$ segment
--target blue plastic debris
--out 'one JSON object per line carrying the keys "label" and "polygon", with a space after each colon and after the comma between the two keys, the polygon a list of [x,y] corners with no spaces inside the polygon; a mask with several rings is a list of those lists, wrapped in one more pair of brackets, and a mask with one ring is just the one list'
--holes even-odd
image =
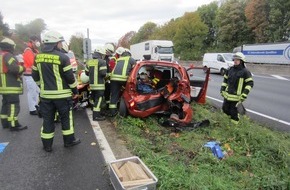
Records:
{"label": "blue plastic debris", "polygon": [[3,142],[5,143],[0,143],[0,153],[2,153],[6,147],[9,143],[10,142]]}
{"label": "blue plastic debris", "polygon": [[218,158],[218,159],[222,159],[224,156],[223,151],[222,153],[221,147],[220,147],[218,142],[212,141],[208,142],[203,146],[210,148],[214,156]]}

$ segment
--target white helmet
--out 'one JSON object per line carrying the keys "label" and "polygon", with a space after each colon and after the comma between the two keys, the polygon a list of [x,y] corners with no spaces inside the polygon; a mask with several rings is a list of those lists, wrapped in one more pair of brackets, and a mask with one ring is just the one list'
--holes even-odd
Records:
{"label": "white helmet", "polygon": [[131,56],[132,55],[130,50],[126,48],[123,50],[125,50],[122,55],[123,56]]}
{"label": "white helmet", "polygon": [[9,38],[6,38],[6,37],[0,41],[2,42],[0,43],[5,43],[10,45],[13,46],[14,49],[16,46],[15,42]]}
{"label": "white helmet", "polygon": [[83,84],[87,84],[89,81],[89,76],[86,75],[84,70],[80,75],[80,79],[82,83]]}
{"label": "white helmet", "polygon": [[116,49],[116,53],[119,55],[122,55],[124,53],[125,49],[123,47],[119,47]]}
{"label": "white helmet", "polygon": [[43,44],[44,43],[56,43],[62,41],[64,41],[64,39],[62,35],[58,32],[54,31],[50,31],[44,34]]}
{"label": "white helmet", "polygon": [[110,54],[113,54],[114,53],[114,49],[115,49],[113,45],[109,43],[104,46],[106,52]]}
{"label": "white helmet", "polygon": [[246,62],[246,58],[244,54],[240,52],[238,52],[233,55],[233,59],[238,59],[244,61],[242,62]]}
{"label": "white helmet", "polygon": [[107,54],[106,53],[106,51],[104,47],[100,46],[98,46],[95,50],[95,52],[97,52],[103,55]]}

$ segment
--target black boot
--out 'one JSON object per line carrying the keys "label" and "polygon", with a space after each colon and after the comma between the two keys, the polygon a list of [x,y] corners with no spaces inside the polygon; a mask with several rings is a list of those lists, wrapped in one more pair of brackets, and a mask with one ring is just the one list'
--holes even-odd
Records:
{"label": "black boot", "polygon": [[115,117],[118,113],[117,109],[110,109],[109,112],[108,117]]}
{"label": "black boot", "polygon": [[7,120],[8,119],[1,119],[1,123],[3,128],[9,128],[9,124]]}
{"label": "black boot", "polygon": [[64,147],[69,147],[74,146],[82,142],[79,140],[81,139],[77,138],[72,141],[68,143],[64,143]]}
{"label": "black boot", "polygon": [[18,131],[23,130],[29,128],[26,126],[18,125],[14,127],[10,127],[10,130],[13,131]]}
{"label": "black boot", "polygon": [[53,139],[42,139],[43,147],[43,149],[47,152],[52,152],[52,149]]}
{"label": "black boot", "polygon": [[93,120],[96,121],[101,121],[105,120],[105,117],[103,115],[102,116],[100,112],[93,112]]}

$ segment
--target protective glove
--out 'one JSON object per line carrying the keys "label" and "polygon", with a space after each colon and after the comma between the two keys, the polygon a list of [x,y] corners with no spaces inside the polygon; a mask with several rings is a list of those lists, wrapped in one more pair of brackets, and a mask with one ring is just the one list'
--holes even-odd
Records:
{"label": "protective glove", "polygon": [[242,95],[239,97],[239,101],[242,102],[244,102],[246,99],[246,97]]}

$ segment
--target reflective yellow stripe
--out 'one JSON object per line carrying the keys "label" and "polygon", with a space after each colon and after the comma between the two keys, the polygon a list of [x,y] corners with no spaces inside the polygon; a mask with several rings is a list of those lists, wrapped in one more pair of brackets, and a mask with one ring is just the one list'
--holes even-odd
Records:
{"label": "reflective yellow stripe", "polygon": [[98,105],[97,103],[96,107],[93,108],[93,111],[97,111],[97,112],[101,110],[100,107],[102,101],[102,97],[99,97],[98,101]]}
{"label": "reflective yellow stripe", "polygon": [[107,70],[107,67],[106,66],[102,66],[102,68],[101,66],[99,70]]}
{"label": "reflective yellow stripe", "polygon": [[73,68],[71,67],[73,66],[69,65],[63,68],[64,73],[65,72]]}
{"label": "reflective yellow stripe", "polygon": [[223,84],[221,85],[226,87],[227,85],[227,83],[221,83]]}
{"label": "reflective yellow stripe", "polygon": [[92,90],[104,90],[105,89],[105,85],[103,84],[100,84],[96,85],[91,85],[90,88]]}
{"label": "reflective yellow stripe", "polygon": [[0,115],[0,118],[3,119],[7,119],[8,117],[8,115]]}
{"label": "reflective yellow stripe", "polygon": [[70,129],[68,130],[62,130],[62,134],[65,136],[66,135],[70,135],[74,134],[73,118],[72,111],[73,110],[70,110],[69,113],[69,121]]}
{"label": "reflective yellow stripe", "polygon": [[24,71],[24,67],[20,66],[19,67],[19,73],[22,73]]}
{"label": "reflective yellow stripe", "polygon": [[223,76],[225,77],[223,78],[228,79],[228,76],[226,75]]}
{"label": "reflective yellow stripe", "polygon": [[37,56],[36,54],[35,62],[38,63],[48,63],[60,65],[61,64],[60,60],[60,56],[59,55],[45,54],[38,54]]}
{"label": "reflective yellow stripe", "polygon": [[252,87],[248,85],[244,88],[247,89],[250,91],[252,88]]}
{"label": "reflective yellow stripe", "polygon": [[12,57],[11,57],[8,62],[9,65],[12,64],[13,61],[17,61]]}
{"label": "reflective yellow stripe", "polygon": [[73,84],[69,84],[70,89],[71,88],[73,88],[77,87],[78,84],[76,80],[75,81]]}
{"label": "reflective yellow stripe", "polygon": [[60,75],[59,66],[57,65],[53,65],[53,70],[55,77],[56,81],[57,89],[63,89],[62,79]]}
{"label": "reflective yellow stripe", "polygon": [[2,84],[1,84],[4,89],[6,86],[6,75],[5,74],[1,74],[1,78]]}
{"label": "reflective yellow stripe", "polygon": [[230,101],[239,101],[240,100],[239,96],[230,94],[227,92],[225,92],[225,99],[229,100]]}
{"label": "reflective yellow stripe", "polygon": [[2,74],[4,72],[3,69],[3,64],[4,64],[2,60],[3,60],[3,56],[1,54],[0,57],[0,73]]}
{"label": "reflective yellow stripe", "polygon": [[117,105],[115,104],[109,104],[109,108],[117,108]]}
{"label": "reflective yellow stripe", "polygon": [[10,114],[7,118],[7,120],[11,123],[11,127],[15,127],[15,120],[17,120],[17,117],[15,117],[15,104],[11,104],[10,107]]}
{"label": "reflective yellow stripe", "polygon": [[43,127],[41,127],[41,138],[46,139],[52,139],[54,136],[54,132],[52,133],[44,133],[43,131]]}
{"label": "reflective yellow stripe", "polygon": [[112,74],[110,79],[112,80],[119,81],[127,81],[128,77],[128,76],[119,75],[113,74]]}
{"label": "reflective yellow stripe", "polygon": [[237,91],[237,95],[241,95],[243,87],[244,82],[244,78],[240,78],[239,81]]}
{"label": "reflective yellow stripe", "polygon": [[4,86],[6,87],[0,87],[0,93],[3,94],[22,94],[23,92],[23,88],[21,87],[8,87]]}
{"label": "reflective yellow stripe", "polygon": [[244,81],[246,82],[253,81],[252,77],[248,78]]}
{"label": "reflective yellow stripe", "polygon": [[37,67],[33,65],[32,69],[36,71],[38,71],[38,68]]}

